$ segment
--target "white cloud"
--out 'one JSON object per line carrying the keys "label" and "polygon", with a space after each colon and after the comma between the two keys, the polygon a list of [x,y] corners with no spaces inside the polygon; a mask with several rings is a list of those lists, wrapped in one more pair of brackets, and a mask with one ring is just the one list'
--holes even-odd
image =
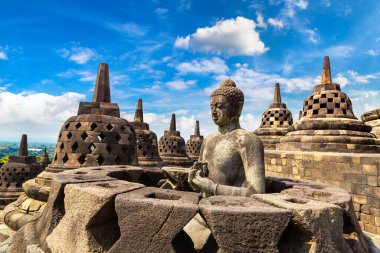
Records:
{"label": "white cloud", "polygon": [[327,53],[330,57],[339,58],[343,58],[350,57],[352,56],[354,52],[354,48],[352,46],[346,45],[339,45],[328,48],[326,51]]}
{"label": "white cloud", "polygon": [[[81,82],[89,82],[94,83],[96,79],[97,75],[96,73],[89,71],[81,70],[69,69],[68,71],[62,72],[58,74],[59,77],[68,78],[76,78]],[[110,78],[111,88],[113,84],[114,85],[128,84],[129,83],[129,79],[128,75],[122,74],[118,72],[113,72],[111,73],[110,74]],[[47,80],[43,80],[43,82],[45,81]],[[52,80],[48,80],[46,81],[50,81]]]}
{"label": "white cloud", "polygon": [[177,10],[178,9],[180,11],[186,11],[190,9],[191,7],[191,0],[180,0],[178,4]]}
{"label": "white cloud", "polygon": [[240,124],[242,128],[251,131],[256,130],[260,125],[261,121],[261,118],[257,117],[254,115],[250,113],[245,114],[241,115],[240,120]]}
{"label": "white cloud", "polygon": [[84,82],[94,82],[96,79],[96,73],[90,72],[91,71],[86,71],[70,69],[68,71],[62,72],[57,75],[60,77],[67,78],[71,78],[73,77],[78,78],[79,81]]}
{"label": "white cloud", "polygon": [[154,12],[158,17],[162,18],[166,18],[167,14],[168,14],[169,10],[165,8],[156,8],[154,11]]}
{"label": "white cloud", "polygon": [[265,29],[267,28],[267,24],[265,22],[262,14],[258,12],[257,15],[257,27],[259,27]]}
{"label": "white cloud", "polygon": [[293,70],[293,65],[288,63],[285,63],[283,66],[283,74],[287,75],[291,73]]}
{"label": "white cloud", "polygon": [[84,64],[93,59],[97,57],[97,54],[95,50],[89,48],[77,46],[73,46],[72,48],[68,49],[69,48],[64,48],[57,50],[57,53],[62,57],[66,59],[68,59],[77,63],[78,64]]}
{"label": "white cloud", "polygon": [[380,53],[376,50],[372,49],[369,50],[365,53],[371,56],[376,56]]}
{"label": "white cloud", "polygon": [[314,44],[318,43],[320,40],[319,35],[316,29],[304,29],[304,33],[306,34],[308,41]]}
{"label": "white cloud", "polygon": [[0,51],[0,60],[8,60],[8,57],[6,53],[2,51]]}
{"label": "white cloud", "polygon": [[[283,90],[287,92],[308,91],[315,85],[319,83],[319,77],[309,77],[311,76],[300,77],[286,78],[276,74],[269,74],[261,72],[256,71],[252,69],[245,65],[238,68],[232,73],[230,77],[238,84],[251,99],[250,100],[259,102],[262,99],[267,101],[273,99],[273,87],[276,82],[280,83]],[[217,77],[218,82],[224,79],[228,76],[222,75]],[[212,92],[210,91],[216,87],[210,87],[206,92]]]}
{"label": "white cloud", "polygon": [[189,88],[193,85],[197,83],[196,82],[195,80],[191,80],[185,81],[181,79],[177,79],[179,80],[174,80],[166,83],[167,86],[174,90],[185,90]]}
{"label": "white cloud", "polygon": [[374,79],[379,79],[380,77],[380,72],[365,75],[361,75],[357,72],[352,70],[348,70],[348,71],[342,73],[338,73],[336,78],[333,81],[338,83],[343,87],[347,85],[364,84],[368,84]]}
{"label": "white cloud", "polygon": [[293,4],[301,9],[307,9],[308,5],[308,1],[306,0],[290,0],[289,2],[295,3]]}
{"label": "white cloud", "polygon": [[126,36],[131,37],[136,37],[134,36],[140,37],[144,36],[148,33],[149,29],[148,27],[142,26],[138,24],[132,22],[128,22],[126,23],[107,23],[108,28],[109,28],[118,32]]}
{"label": "white cloud", "polygon": [[374,109],[379,108],[379,101],[378,99],[380,95],[380,90],[348,90],[347,94],[350,94],[350,97],[353,104],[353,108],[355,115],[359,118],[365,112],[367,112]]}
{"label": "white cloud", "polygon": [[21,134],[25,133],[29,134],[29,138],[33,139],[56,140],[61,126],[65,120],[72,116],[77,114],[79,102],[85,99],[85,95],[72,92],[65,93],[59,96],[55,96],[44,93],[31,93],[25,92],[16,94],[4,91],[6,92],[0,92],[0,108],[2,108],[2,112],[0,115],[0,120],[2,123],[0,126],[0,138],[5,139],[18,139]]}
{"label": "white cloud", "polygon": [[283,21],[279,19],[269,18],[268,21],[269,24],[278,29],[280,29],[284,28],[284,23]]}
{"label": "white cloud", "polygon": [[8,60],[8,53],[10,50],[9,46],[7,45],[3,46],[0,46],[0,60]]}
{"label": "white cloud", "polygon": [[377,73],[365,75],[359,75],[359,73],[355,71],[350,70],[346,72],[351,76],[351,77],[353,81],[354,82],[358,83],[365,84],[369,83],[371,79],[376,79],[380,78],[380,73]]}
{"label": "white cloud", "polygon": [[322,0],[322,5],[327,6],[325,7],[330,7],[331,5],[331,1],[329,0]]}
{"label": "white cloud", "polygon": [[190,35],[189,35],[185,37],[177,37],[176,41],[175,42],[175,47],[184,49],[188,49],[190,44]]}
{"label": "white cloud", "polygon": [[259,34],[256,30],[256,25],[254,21],[243,17],[238,17],[235,19],[230,19],[219,21],[214,26],[210,27],[198,28],[195,33],[192,34],[185,37],[178,37],[175,43],[175,47],[186,49],[192,49],[195,51],[217,54],[224,54],[232,56],[237,55],[259,55],[265,53],[268,49],[260,39]]}
{"label": "white cloud", "polygon": [[189,62],[184,62],[177,65],[175,65],[175,67],[179,72],[179,74],[186,74],[190,73],[205,74],[213,73],[218,74],[223,74],[229,70],[228,67],[223,60],[217,57],[213,57],[215,58],[207,59],[193,60]]}
{"label": "white cloud", "polygon": [[337,83],[340,84],[341,87],[343,87],[350,83],[350,80],[342,74],[340,73],[338,73],[336,78],[332,81]]}

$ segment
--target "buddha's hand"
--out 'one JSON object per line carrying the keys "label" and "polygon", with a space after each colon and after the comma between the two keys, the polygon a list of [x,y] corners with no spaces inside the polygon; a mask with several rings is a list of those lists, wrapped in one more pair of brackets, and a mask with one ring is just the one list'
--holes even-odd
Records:
{"label": "buddha's hand", "polygon": [[190,167],[190,171],[188,177],[188,181],[189,185],[193,188],[194,191],[200,192],[200,190],[199,188],[193,181],[195,177],[197,172],[201,170],[202,163],[197,161],[192,165],[194,166]]}
{"label": "buddha's hand", "polygon": [[216,190],[217,186],[213,181],[205,177],[204,176],[204,172],[205,168],[203,168],[204,164],[200,163],[201,162],[197,162],[191,167],[188,179],[189,183],[194,190],[200,192],[203,197],[207,197],[215,195]]}

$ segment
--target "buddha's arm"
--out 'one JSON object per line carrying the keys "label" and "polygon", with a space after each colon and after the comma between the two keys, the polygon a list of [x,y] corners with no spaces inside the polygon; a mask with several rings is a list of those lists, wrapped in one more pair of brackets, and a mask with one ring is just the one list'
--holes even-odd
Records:
{"label": "buddha's arm", "polygon": [[244,188],[246,187],[240,187],[223,185],[217,184],[216,187],[214,196],[215,195],[220,195],[239,196],[249,196],[255,193],[255,192],[252,187]]}
{"label": "buddha's arm", "polygon": [[261,194],[265,193],[265,175],[264,152],[264,148],[262,143],[260,139],[254,135],[246,141],[245,145],[241,147],[240,152],[245,174],[245,183],[247,184],[248,188],[252,187],[254,192]]}

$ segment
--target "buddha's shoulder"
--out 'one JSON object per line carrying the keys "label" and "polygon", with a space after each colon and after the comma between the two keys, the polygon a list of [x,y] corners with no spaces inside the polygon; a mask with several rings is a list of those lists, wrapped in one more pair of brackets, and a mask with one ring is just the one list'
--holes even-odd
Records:
{"label": "buddha's shoulder", "polygon": [[221,139],[219,138],[226,139],[231,139],[235,141],[239,140],[239,142],[246,143],[246,142],[251,143],[261,142],[261,140],[252,132],[248,131],[244,129],[237,129],[235,130],[230,132],[226,134],[222,134],[218,131],[216,131],[207,136],[205,139],[206,142],[215,139]]}
{"label": "buddha's shoulder", "polygon": [[213,132],[207,136],[205,137],[204,142],[210,140],[211,140],[218,137],[219,135],[220,137],[220,133],[219,131],[215,131]]}

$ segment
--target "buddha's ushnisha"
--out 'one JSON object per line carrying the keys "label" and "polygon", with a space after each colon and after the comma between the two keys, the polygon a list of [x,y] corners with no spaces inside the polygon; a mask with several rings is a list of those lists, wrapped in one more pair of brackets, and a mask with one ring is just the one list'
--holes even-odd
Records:
{"label": "buddha's ushnisha", "polygon": [[215,195],[227,195],[248,196],[254,193],[265,193],[264,150],[261,140],[253,133],[241,128],[239,121],[244,101],[244,96],[242,92],[231,79],[227,79],[220,84],[220,87],[211,94],[210,103],[212,118],[215,124],[218,125],[218,130],[205,138],[201,150],[199,162],[194,163],[190,171],[188,180],[191,186],[205,197]]}

